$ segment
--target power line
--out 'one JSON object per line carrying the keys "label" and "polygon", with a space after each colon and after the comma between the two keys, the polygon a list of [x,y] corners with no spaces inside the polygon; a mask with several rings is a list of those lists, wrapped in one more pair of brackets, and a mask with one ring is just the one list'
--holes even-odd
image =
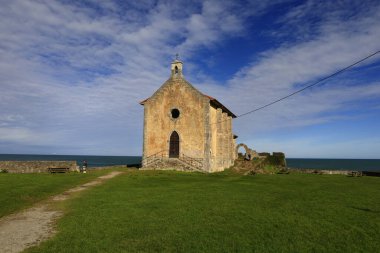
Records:
{"label": "power line", "polygon": [[285,96],[274,101],[264,105],[252,110],[242,114],[239,115],[235,118],[239,118],[247,115],[265,108],[279,102],[288,98],[303,91],[316,85],[343,72],[364,61],[374,56],[379,53],[380,53],[380,50],[379,50],[367,56],[352,64],[321,79],[305,87]]}

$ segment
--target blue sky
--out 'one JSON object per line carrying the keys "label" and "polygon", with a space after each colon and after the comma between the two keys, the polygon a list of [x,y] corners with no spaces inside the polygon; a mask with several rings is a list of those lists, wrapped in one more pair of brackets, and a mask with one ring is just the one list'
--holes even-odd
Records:
{"label": "blue sky", "polygon": [[[185,1],[53,1],[35,1],[15,0],[2,2],[0,15],[0,153],[103,155],[141,155],[142,147],[143,107],[137,103],[153,94],[170,75],[170,63],[178,52],[183,61],[185,77],[199,90],[216,98],[238,115],[275,100],[336,71],[380,49],[380,1]],[[380,63],[380,54],[356,67],[313,88],[260,111],[234,120],[233,128],[239,142],[244,142],[257,151],[284,151],[288,157],[355,158],[380,158]]]}

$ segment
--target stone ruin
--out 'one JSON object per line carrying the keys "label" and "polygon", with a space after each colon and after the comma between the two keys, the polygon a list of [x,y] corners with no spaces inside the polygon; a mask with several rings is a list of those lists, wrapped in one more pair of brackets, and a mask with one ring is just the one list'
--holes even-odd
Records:
{"label": "stone ruin", "polygon": [[246,144],[242,143],[241,143],[236,146],[236,158],[240,157],[239,156],[239,152],[238,151],[240,147],[243,147],[245,150],[244,159],[247,160],[252,160],[254,158],[258,158],[259,156],[259,154],[254,150],[249,148]]}

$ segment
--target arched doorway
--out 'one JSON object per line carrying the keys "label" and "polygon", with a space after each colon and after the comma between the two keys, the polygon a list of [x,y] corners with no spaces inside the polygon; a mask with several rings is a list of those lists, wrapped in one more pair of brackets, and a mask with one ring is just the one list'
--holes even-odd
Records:
{"label": "arched doorway", "polygon": [[178,158],[179,156],[179,136],[177,132],[175,131],[173,131],[170,137],[169,150],[169,157],[172,158]]}

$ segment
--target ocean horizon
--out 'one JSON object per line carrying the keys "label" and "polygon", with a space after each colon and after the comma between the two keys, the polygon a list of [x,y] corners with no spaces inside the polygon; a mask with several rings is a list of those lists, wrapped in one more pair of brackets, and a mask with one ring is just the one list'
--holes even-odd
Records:
{"label": "ocean horizon", "polygon": [[[51,161],[77,161],[78,165],[81,165],[83,161],[88,161],[88,168],[95,167],[99,167],[121,165],[136,165],[141,164],[142,156],[110,156],[88,155],[52,155],[30,154],[0,154],[0,161],[34,161],[38,160]],[[290,168],[315,169],[342,170],[372,171],[380,171],[380,159],[347,159],[325,158],[286,158],[287,166]]]}

